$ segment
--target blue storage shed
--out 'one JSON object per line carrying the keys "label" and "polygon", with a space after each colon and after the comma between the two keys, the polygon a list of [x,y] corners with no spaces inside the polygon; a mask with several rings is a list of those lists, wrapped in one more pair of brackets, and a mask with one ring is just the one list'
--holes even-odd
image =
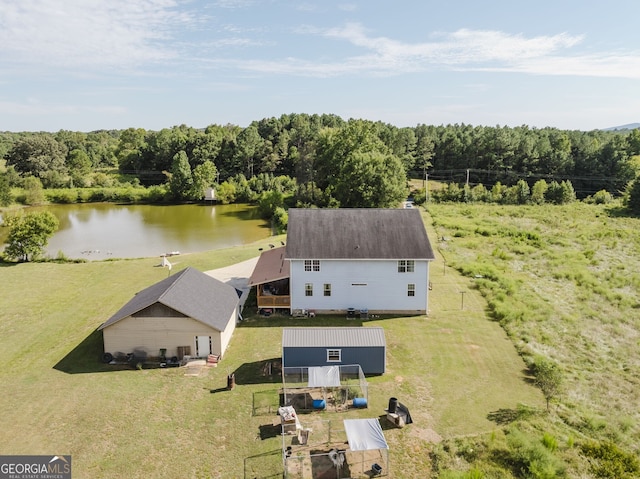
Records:
{"label": "blue storage shed", "polygon": [[377,375],[385,373],[386,364],[386,341],[383,327],[290,327],[283,329],[282,350],[282,367],[305,367],[346,365],[359,364],[364,374]]}

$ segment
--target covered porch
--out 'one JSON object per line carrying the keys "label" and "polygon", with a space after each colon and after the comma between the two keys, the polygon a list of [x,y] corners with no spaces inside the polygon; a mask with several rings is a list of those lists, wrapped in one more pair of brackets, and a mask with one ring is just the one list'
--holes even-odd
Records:
{"label": "covered porch", "polygon": [[258,309],[264,311],[282,309],[290,309],[290,262],[284,258],[285,248],[281,247],[265,251],[260,256],[252,274],[249,280],[249,287],[256,286],[256,297]]}

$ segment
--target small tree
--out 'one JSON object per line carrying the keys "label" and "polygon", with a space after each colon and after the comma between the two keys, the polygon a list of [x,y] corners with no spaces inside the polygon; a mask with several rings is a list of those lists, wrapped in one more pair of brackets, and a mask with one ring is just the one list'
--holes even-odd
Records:
{"label": "small tree", "polygon": [[7,206],[11,204],[13,200],[13,197],[11,193],[11,189],[8,177],[6,173],[0,173],[0,206]]}
{"label": "small tree", "polygon": [[10,259],[26,262],[41,256],[50,238],[58,228],[59,222],[53,213],[44,210],[44,212],[30,213],[23,215],[11,216],[5,219],[4,224],[10,228],[7,240],[7,246],[5,250],[5,256]]}
{"label": "small tree", "polygon": [[236,188],[234,184],[224,181],[226,182],[221,183],[216,190],[216,196],[218,200],[221,204],[226,204],[233,203],[236,199]]}
{"label": "small tree", "polygon": [[285,209],[281,207],[277,207],[274,212],[273,217],[273,222],[275,230],[279,234],[286,232],[288,224],[288,213]]}
{"label": "small tree", "polygon": [[171,174],[169,182],[170,189],[175,198],[182,200],[183,199],[188,199],[193,189],[193,185],[194,183],[191,169],[187,155],[183,150],[182,150],[174,155],[172,165]]}
{"label": "small tree", "polygon": [[45,202],[45,198],[44,191],[42,183],[38,177],[30,176],[24,179],[23,187],[25,194],[25,204],[30,205],[36,205],[41,204]]}
{"label": "small tree", "polygon": [[212,186],[216,178],[217,170],[213,162],[206,160],[206,161],[198,165],[194,168],[192,173],[193,183],[192,190],[189,197],[193,200],[200,200],[204,195],[204,190],[208,187]]}
{"label": "small tree", "polygon": [[276,190],[270,190],[268,191],[264,191],[260,196],[257,203],[259,214],[264,218],[272,218],[277,208],[282,208],[284,205],[284,195],[280,191]]}
{"label": "small tree", "polygon": [[634,214],[640,214],[640,180],[636,179],[636,180],[632,182],[628,190],[626,205]]}
{"label": "small tree", "polygon": [[532,367],[535,377],[535,383],[541,390],[545,398],[548,412],[550,409],[550,401],[558,395],[561,389],[562,379],[562,374],[558,366],[551,361],[543,357],[539,357],[534,360]]}
{"label": "small tree", "polygon": [[532,188],[531,193],[531,201],[536,204],[543,204],[545,201],[545,194],[548,188],[548,183],[543,179],[539,179],[541,180],[536,181]]}

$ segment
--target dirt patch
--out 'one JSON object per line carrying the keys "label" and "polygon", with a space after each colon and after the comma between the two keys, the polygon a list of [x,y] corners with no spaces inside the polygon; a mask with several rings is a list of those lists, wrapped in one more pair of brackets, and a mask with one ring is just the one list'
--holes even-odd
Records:
{"label": "dirt patch", "polygon": [[199,376],[205,368],[206,364],[206,360],[195,360],[193,361],[189,361],[184,367],[184,376]]}
{"label": "dirt patch", "polygon": [[422,440],[432,443],[438,443],[442,441],[442,437],[434,430],[429,428],[417,428],[412,425],[411,428],[411,435]]}

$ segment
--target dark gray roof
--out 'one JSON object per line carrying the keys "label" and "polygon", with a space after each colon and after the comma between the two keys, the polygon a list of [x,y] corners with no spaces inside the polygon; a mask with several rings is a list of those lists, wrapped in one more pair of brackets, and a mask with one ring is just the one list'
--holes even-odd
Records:
{"label": "dark gray roof", "polygon": [[289,209],[287,240],[285,257],[291,259],[422,259],[431,260],[435,258],[419,209],[346,209]]}
{"label": "dark gray roof", "polygon": [[226,327],[234,310],[238,304],[239,299],[235,288],[193,268],[189,267],[143,290],[138,293],[109,319],[98,328],[103,329],[156,303],[160,303],[193,319],[201,322],[219,331],[223,331]]}
{"label": "dark gray roof", "polygon": [[382,327],[283,327],[282,348],[289,347],[368,347],[375,346],[380,347],[386,345],[384,330]]}

